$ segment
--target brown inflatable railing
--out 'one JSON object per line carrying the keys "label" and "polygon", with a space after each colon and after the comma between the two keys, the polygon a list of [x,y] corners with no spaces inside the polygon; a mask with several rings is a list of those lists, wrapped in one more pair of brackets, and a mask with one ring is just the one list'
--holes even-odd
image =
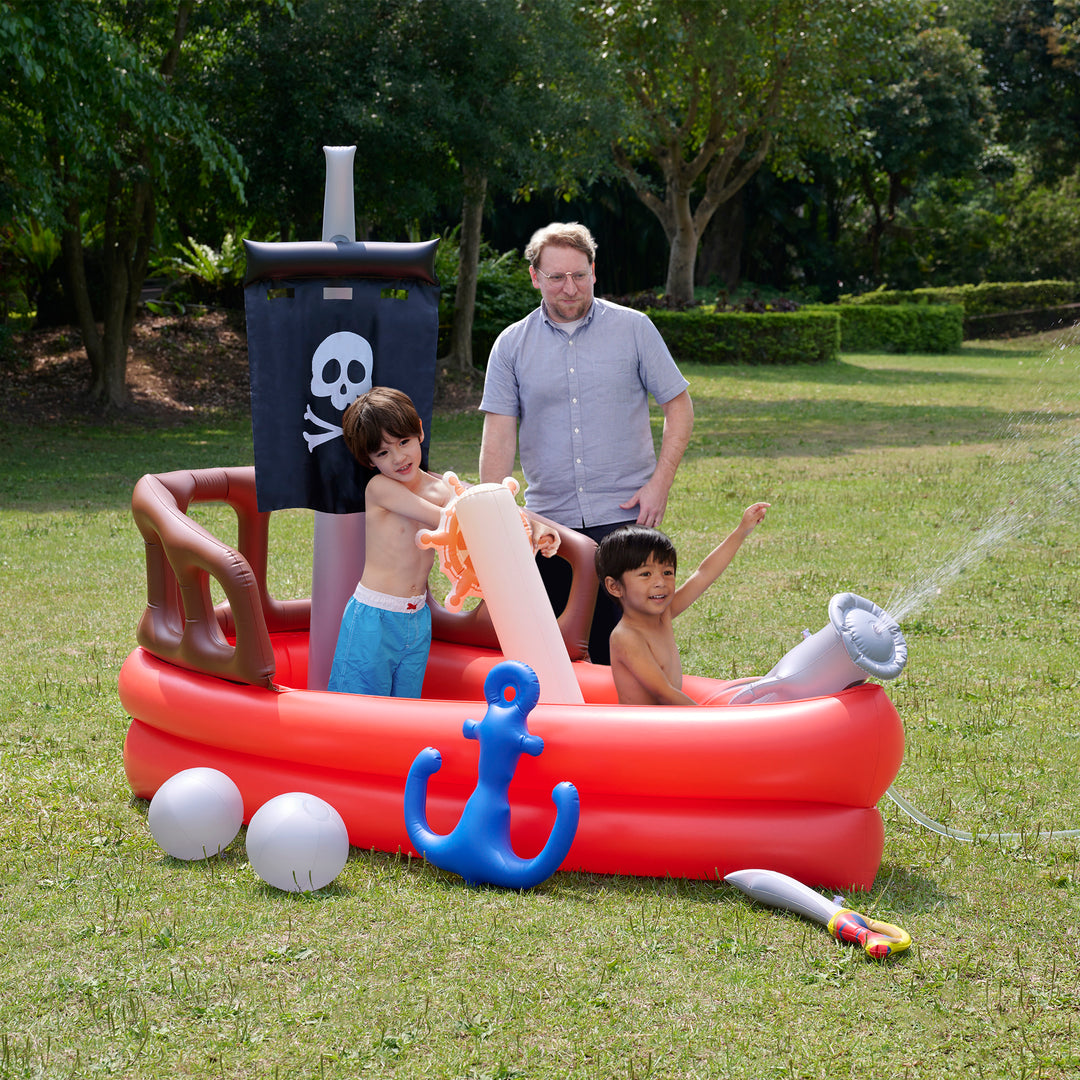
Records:
{"label": "brown inflatable railing", "polygon": [[[143,648],[169,663],[234,681],[272,687],[275,664],[270,634],[310,629],[310,599],[277,601],[268,594],[266,582],[270,514],[258,512],[253,466],[184,471],[143,476],[134,487],[132,513],[146,545],[147,605],[138,625],[137,640]],[[573,585],[566,609],[558,620],[571,659],[585,658],[597,584],[593,562],[594,542],[574,531],[551,522],[561,538],[560,554],[573,568]],[[451,613],[432,600],[433,635],[441,640],[498,648],[498,643],[484,604],[465,613]],[[236,512],[238,521],[237,549],[230,548],[187,515],[189,505],[202,502],[224,502]],[[211,577],[221,586],[227,601],[215,609],[210,593]]]}

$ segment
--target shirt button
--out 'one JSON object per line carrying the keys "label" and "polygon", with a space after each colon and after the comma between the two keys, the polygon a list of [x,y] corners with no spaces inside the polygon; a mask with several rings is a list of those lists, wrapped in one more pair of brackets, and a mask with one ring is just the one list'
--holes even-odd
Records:
{"label": "shirt button", "polygon": [[577,403],[577,399],[576,397],[571,399],[572,403],[576,404]]}
{"label": "shirt button", "polygon": [[576,459],[576,463],[581,464],[581,460],[582,459],[578,458]]}
{"label": "shirt button", "polygon": [[571,374],[575,373],[575,370],[572,366],[569,370],[569,371]]}

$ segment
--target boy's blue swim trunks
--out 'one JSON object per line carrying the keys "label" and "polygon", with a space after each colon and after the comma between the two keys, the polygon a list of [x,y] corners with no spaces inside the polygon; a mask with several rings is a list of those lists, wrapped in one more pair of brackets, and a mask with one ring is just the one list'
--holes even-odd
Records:
{"label": "boy's blue swim trunks", "polygon": [[431,615],[424,596],[402,597],[381,594],[358,584],[356,591],[346,604],[328,684],[330,691],[397,697],[420,697],[431,641]]}

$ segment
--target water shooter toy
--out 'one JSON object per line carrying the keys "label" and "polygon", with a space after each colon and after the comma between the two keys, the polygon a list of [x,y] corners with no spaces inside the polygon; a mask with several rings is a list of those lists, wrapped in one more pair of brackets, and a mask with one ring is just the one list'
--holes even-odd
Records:
{"label": "water shooter toy", "polygon": [[894,925],[869,918],[839,904],[838,899],[831,901],[793,878],[771,870],[759,869],[745,869],[725,875],[724,881],[738,888],[751,898],[763,904],[793,911],[825,926],[837,940],[859,944],[871,958],[880,960],[909,948],[912,940],[906,931]]}

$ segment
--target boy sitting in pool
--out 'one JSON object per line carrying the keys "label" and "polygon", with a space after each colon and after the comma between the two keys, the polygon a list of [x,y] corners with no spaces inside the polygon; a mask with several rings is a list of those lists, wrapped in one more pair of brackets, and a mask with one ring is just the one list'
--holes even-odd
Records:
{"label": "boy sitting in pool", "polygon": [[681,660],[672,627],[672,619],[687,609],[724,571],[746,538],[765,517],[769,503],[755,503],[744,512],[739,526],[706,557],[684,584],[675,588],[677,557],[673,542],[659,530],[636,525],[623,526],[604,537],[596,551],[596,569],[599,580],[623,611],[610,636],[610,662],[620,705],[697,705],[682,689]]}
{"label": "boy sitting in pool", "polygon": [[[409,396],[398,390],[378,386],[348,405],[341,420],[346,445],[362,467],[374,473],[365,488],[365,562],[361,578],[344,611],[328,684],[330,691],[420,698],[431,640],[431,615],[426,602],[428,582],[436,551],[418,547],[415,535],[420,527],[435,529],[440,523],[441,513],[455,492],[442,477],[421,469],[422,422]],[[559,538],[550,528],[533,523],[534,544],[547,555],[555,554]]]}

